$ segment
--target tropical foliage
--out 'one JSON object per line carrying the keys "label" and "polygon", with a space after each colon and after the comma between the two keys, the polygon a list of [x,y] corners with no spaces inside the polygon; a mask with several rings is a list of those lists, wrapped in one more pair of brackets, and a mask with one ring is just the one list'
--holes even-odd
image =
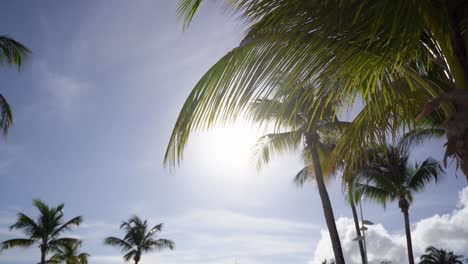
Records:
{"label": "tropical foliage", "polygon": [[[0,35],[0,65],[8,64],[17,66],[19,70],[23,62],[30,52],[27,47],[23,45],[15,40],[5,35]],[[11,108],[5,97],[0,93],[0,129],[2,129],[4,134],[7,134],[8,130],[11,125],[13,121],[13,113]]]}
{"label": "tropical foliage", "polygon": [[[343,137],[343,141],[336,147],[339,153],[349,159],[364,143],[373,143],[385,140],[384,133],[398,134],[402,126],[412,126],[416,116],[423,118],[431,114],[439,116],[445,123],[445,133],[448,139],[446,154],[460,161],[462,170],[468,173],[468,128],[466,118],[468,97],[466,24],[467,20],[463,12],[468,5],[465,1],[455,0],[448,1],[384,0],[347,1],[291,0],[235,0],[226,2],[230,9],[246,21],[248,28],[241,44],[223,57],[202,77],[186,100],[173,131],[165,157],[166,163],[174,165],[180,162],[184,148],[192,131],[211,127],[218,123],[233,120],[248,107],[248,103],[266,95],[277,96],[273,90],[279,79],[288,84],[292,95],[306,83],[314,83],[313,88],[303,98],[310,100],[339,101],[343,104],[331,105],[337,113],[354,106],[357,98],[369,109]],[[181,0],[178,12],[187,27],[202,2],[202,0]],[[315,115],[321,116],[322,112],[316,103],[309,106]]]}
{"label": "tropical foliage", "polygon": [[452,251],[447,251],[443,249],[439,249],[432,246],[431,246],[427,248],[426,247],[425,253],[421,257],[419,264],[463,264],[463,256],[454,254]]}
{"label": "tropical foliage", "polygon": [[437,181],[443,171],[438,161],[429,158],[420,163],[411,164],[409,161],[409,154],[405,146],[400,144],[396,146],[386,146],[384,150],[380,147],[367,150],[371,153],[368,161],[361,169],[359,173],[359,178],[362,183],[360,185],[360,190],[365,196],[378,202],[385,206],[390,201],[398,201],[398,205],[404,216],[409,264],[414,264],[414,259],[412,247],[409,213],[409,209],[410,205],[413,200],[413,194],[423,190],[426,185],[432,181]]}
{"label": "tropical foliage", "polygon": [[140,261],[142,253],[145,253],[156,250],[161,250],[167,248],[171,250],[174,249],[175,243],[171,240],[160,238],[156,240],[156,235],[162,230],[163,224],[159,224],[149,229],[147,220],[143,220],[136,216],[132,216],[129,220],[122,223],[120,227],[125,231],[125,235],[123,239],[115,237],[107,237],[104,242],[105,244],[121,248],[121,249],[125,254],[123,257],[125,261],[133,260],[136,264]]}
{"label": "tropical foliage", "polygon": [[35,245],[39,246],[41,253],[41,264],[46,264],[46,255],[52,249],[56,249],[71,243],[78,243],[79,239],[68,237],[60,237],[64,232],[69,230],[74,226],[79,226],[82,221],[82,217],[78,216],[66,221],[62,218],[64,217],[63,212],[64,204],[61,204],[56,207],[50,207],[40,200],[34,200],[33,204],[39,211],[39,215],[35,221],[34,218],[22,213],[18,213],[17,222],[10,227],[10,230],[15,229],[22,230],[25,234],[27,238],[19,238],[7,240],[1,243],[1,250],[6,250],[15,247],[29,247]]}
{"label": "tropical foliage", "polygon": [[88,264],[88,257],[91,256],[87,253],[81,252],[78,251],[81,246],[81,241],[79,242],[75,242],[69,243],[55,247],[51,248],[51,250],[55,254],[46,262],[49,264]]}

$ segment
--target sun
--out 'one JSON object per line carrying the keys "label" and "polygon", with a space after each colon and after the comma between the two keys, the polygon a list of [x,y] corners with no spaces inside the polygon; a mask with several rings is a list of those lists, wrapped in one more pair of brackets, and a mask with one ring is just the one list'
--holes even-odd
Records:
{"label": "sun", "polygon": [[203,133],[199,135],[198,153],[197,158],[203,167],[212,170],[217,170],[230,171],[230,172],[243,170],[256,167],[255,166],[252,155],[252,151],[259,136],[256,130],[251,125],[241,122],[237,122],[233,124],[214,128],[211,130]]}

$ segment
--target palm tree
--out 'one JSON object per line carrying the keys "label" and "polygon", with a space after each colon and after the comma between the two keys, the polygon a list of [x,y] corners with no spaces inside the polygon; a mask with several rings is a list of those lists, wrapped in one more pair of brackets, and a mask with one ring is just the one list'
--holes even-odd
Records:
{"label": "palm tree", "polygon": [[414,259],[412,247],[409,213],[409,209],[410,205],[413,200],[413,194],[423,190],[426,185],[432,181],[436,181],[443,172],[443,171],[438,161],[429,158],[420,163],[410,164],[409,159],[409,153],[402,144],[395,146],[386,146],[384,150],[380,147],[370,150],[372,158],[362,167],[359,176],[361,180],[367,182],[360,184],[361,191],[369,198],[377,201],[386,206],[387,201],[398,201],[398,205],[404,215],[404,219],[408,254],[409,263],[414,264]]}
{"label": "palm tree", "polygon": [[418,264],[463,264],[463,256],[461,255],[456,255],[451,251],[447,252],[447,251],[442,249],[438,249],[432,246],[426,248],[425,252],[426,253],[421,256],[421,260]]}
{"label": "palm tree", "polygon": [[[18,66],[17,67],[19,70],[25,58],[29,55],[30,51],[25,46],[13,39],[9,37],[4,35],[0,35],[0,65],[6,64]],[[13,121],[13,114],[10,106],[3,95],[0,93],[0,129],[2,129],[4,134],[6,135]]]}
{"label": "palm tree", "polygon": [[[402,124],[412,125],[418,115],[421,119],[435,110],[444,119],[447,141],[446,155],[457,159],[461,164],[461,168],[468,177],[468,124],[465,120],[468,104],[468,43],[466,39],[468,20],[465,12],[468,2],[459,0],[440,1],[368,0],[361,1],[279,0],[228,0],[226,4],[248,24],[244,39],[238,46],[218,61],[199,81],[187,99],[176,123],[166,155],[166,161],[173,164],[180,162],[183,150],[191,132],[233,119],[244,110],[248,103],[266,94],[272,95],[272,87],[279,75],[284,76],[293,94],[305,82],[314,82],[314,87],[322,92],[313,91],[309,96],[318,95],[317,100],[335,101],[340,98],[345,106],[353,106],[359,96],[365,106],[372,108],[363,122],[344,136],[345,140],[336,148],[349,159],[364,141],[375,142],[375,136],[388,128],[392,134],[400,133]],[[178,11],[186,26],[190,23],[202,0],[181,0]],[[395,91],[395,86],[404,87],[405,92]]]}
{"label": "palm tree", "polygon": [[[331,154],[335,145],[338,136],[349,123],[339,121],[334,112],[323,109],[322,118],[316,118],[313,123],[309,120],[311,115],[308,111],[309,101],[303,101],[302,93],[311,88],[307,87],[295,95],[297,100],[292,103],[284,103],[281,97],[276,100],[272,100],[265,98],[252,103],[251,108],[249,112],[253,120],[266,124],[273,123],[278,126],[280,125],[288,130],[265,135],[258,140],[254,153],[257,159],[257,163],[259,168],[268,163],[273,156],[277,153],[281,153],[287,150],[296,150],[304,143],[303,155],[305,167],[296,174],[295,178],[295,182],[301,186],[308,180],[314,180],[317,184],[318,189],[322,204],[327,225],[332,243],[333,250],[338,263],[344,263],[344,259],[338,232],[336,227],[334,215],[330,199],[325,184],[336,169],[336,164],[333,164]],[[289,97],[288,90],[280,86],[277,92]],[[288,125],[288,120],[298,120]],[[311,122],[313,126],[308,126]],[[296,111],[291,111],[295,108]]]}
{"label": "palm tree", "polygon": [[104,242],[105,244],[121,248],[122,252],[126,252],[123,257],[125,261],[130,261],[132,258],[136,264],[140,261],[142,253],[149,252],[155,250],[161,250],[165,248],[174,249],[175,245],[173,241],[166,239],[156,239],[156,234],[162,230],[163,224],[159,224],[148,230],[148,224],[146,219],[144,221],[137,216],[133,216],[127,221],[122,223],[120,227],[125,231],[125,235],[123,239],[115,237],[107,237]]}
{"label": "palm tree", "polygon": [[39,210],[40,214],[36,220],[22,213],[18,213],[18,217],[16,223],[10,226],[10,230],[15,229],[21,230],[26,234],[27,238],[20,238],[8,240],[1,243],[1,251],[15,247],[29,247],[35,244],[39,245],[41,253],[41,264],[46,264],[46,255],[52,248],[56,248],[71,243],[78,243],[78,239],[66,237],[60,237],[65,231],[70,230],[72,226],[79,226],[82,221],[82,217],[78,216],[64,222],[63,217],[63,212],[64,204],[61,204],[56,207],[50,207],[42,201],[37,199],[33,201],[33,205]]}
{"label": "palm tree", "polygon": [[78,251],[81,246],[81,241],[75,243],[68,243],[57,247],[51,248],[51,251],[55,253],[47,262],[49,264],[58,264],[62,263],[67,264],[88,264],[88,260],[89,254],[84,252],[80,253]]}

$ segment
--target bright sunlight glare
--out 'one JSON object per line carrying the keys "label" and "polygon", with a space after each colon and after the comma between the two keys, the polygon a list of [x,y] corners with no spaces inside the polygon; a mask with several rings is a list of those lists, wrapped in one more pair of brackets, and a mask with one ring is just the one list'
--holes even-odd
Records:
{"label": "bright sunlight glare", "polygon": [[197,145],[198,152],[196,157],[202,167],[211,170],[220,171],[218,170],[229,171],[238,171],[250,168],[255,168],[255,164],[252,153],[256,142],[258,138],[261,134],[257,132],[257,130],[250,125],[242,122],[237,122],[230,125],[216,127],[209,131],[200,134],[197,141],[199,141]]}

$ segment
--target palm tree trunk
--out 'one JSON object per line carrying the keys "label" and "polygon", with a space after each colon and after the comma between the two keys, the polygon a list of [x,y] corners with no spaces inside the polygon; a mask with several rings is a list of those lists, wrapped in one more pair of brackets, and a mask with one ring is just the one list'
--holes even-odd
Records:
{"label": "palm tree trunk", "polygon": [[[354,201],[350,200],[350,204],[352,211],[355,227],[357,236],[360,237],[361,237],[361,235],[358,218],[357,212]],[[362,240],[358,240],[361,257],[362,263],[365,264],[366,264],[365,252],[364,251],[363,241]]]}
{"label": "palm tree trunk", "polygon": [[40,248],[41,250],[41,262],[39,263],[43,264],[46,264],[46,257],[47,247],[43,245],[42,244]]}
{"label": "palm tree trunk", "polygon": [[324,181],[316,146],[315,140],[309,141],[311,140],[307,139],[308,143],[313,143],[308,145],[311,153],[312,163],[313,161],[315,175],[318,189],[321,200],[325,218],[333,248],[336,264],[343,264],[345,263],[340,241],[339,235],[337,230],[333,211],[332,207],[326,187]]}
{"label": "palm tree trunk", "polygon": [[414,259],[412,247],[411,231],[410,227],[409,212],[408,214],[409,208],[409,202],[405,199],[400,199],[399,203],[399,207],[400,207],[404,215],[405,227],[407,246],[409,264],[414,264]]}

